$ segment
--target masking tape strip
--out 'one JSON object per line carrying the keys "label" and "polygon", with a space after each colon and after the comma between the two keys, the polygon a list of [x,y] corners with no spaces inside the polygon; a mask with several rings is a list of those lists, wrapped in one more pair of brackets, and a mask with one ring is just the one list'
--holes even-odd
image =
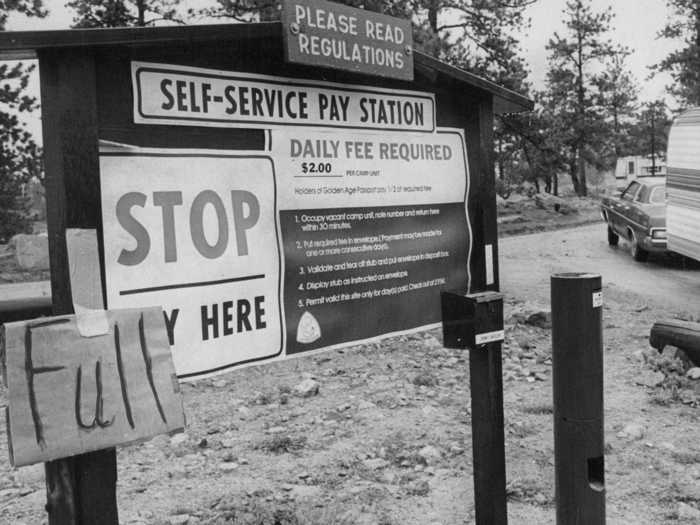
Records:
{"label": "masking tape strip", "polygon": [[106,310],[96,310],[88,309],[74,303],[74,308],[76,316],[76,320],[78,331],[82,337],[95,337],[105,335],[109,333],[109,322]]}
{"label": "masking tape strip", "polygon": [[72,299],[78,330],[82,337],[94,337],[109,334],[109,325],[107,313],[104,309],[104,300],[102,292],[99,256],[97,238],[97,231],[92,229],[66,229],[66,239]]}

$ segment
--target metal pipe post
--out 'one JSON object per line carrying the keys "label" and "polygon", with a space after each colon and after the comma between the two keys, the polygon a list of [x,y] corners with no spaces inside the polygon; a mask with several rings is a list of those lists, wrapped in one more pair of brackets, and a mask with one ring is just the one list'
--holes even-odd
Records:
{"label": "metal pipe post", "polygon": [[605,521],[604,448],[603,413],[603,358],[601,277],[595,274],[577,273],[564,273],[551,276],[554,430],[556,521],[557,525],[603,525]]}

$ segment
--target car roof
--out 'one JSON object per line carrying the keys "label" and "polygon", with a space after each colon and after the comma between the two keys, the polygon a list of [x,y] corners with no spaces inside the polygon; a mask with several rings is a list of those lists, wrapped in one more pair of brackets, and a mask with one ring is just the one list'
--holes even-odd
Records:
{"label": "car roof", "polygon": [[666,177],[637,177],[633,182],[638,182],[646,186],[654,186],[665,185],[666,181]]}

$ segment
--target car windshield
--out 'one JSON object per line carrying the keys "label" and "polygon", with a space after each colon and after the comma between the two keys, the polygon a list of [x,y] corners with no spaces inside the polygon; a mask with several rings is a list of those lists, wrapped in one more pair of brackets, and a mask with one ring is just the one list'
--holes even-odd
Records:
{"label": "car windshield", "polygon": [[659,204],[664,204],[666,197],[665,186],[657,186],[652,188],[649,200],[650,203]]}

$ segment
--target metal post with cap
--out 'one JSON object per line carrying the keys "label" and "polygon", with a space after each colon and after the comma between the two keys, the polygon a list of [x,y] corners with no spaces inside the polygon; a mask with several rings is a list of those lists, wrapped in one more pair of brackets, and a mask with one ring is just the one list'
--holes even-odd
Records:
{"label": "metal post with cap", "polygon": [[603,419],[603,350],[602,327],[602,287],[600,275],[585,273],[562,273],[551,276],[552,341],[556,521],[560,525],[576,524],[601,525],[605,523],[604,442]]}

